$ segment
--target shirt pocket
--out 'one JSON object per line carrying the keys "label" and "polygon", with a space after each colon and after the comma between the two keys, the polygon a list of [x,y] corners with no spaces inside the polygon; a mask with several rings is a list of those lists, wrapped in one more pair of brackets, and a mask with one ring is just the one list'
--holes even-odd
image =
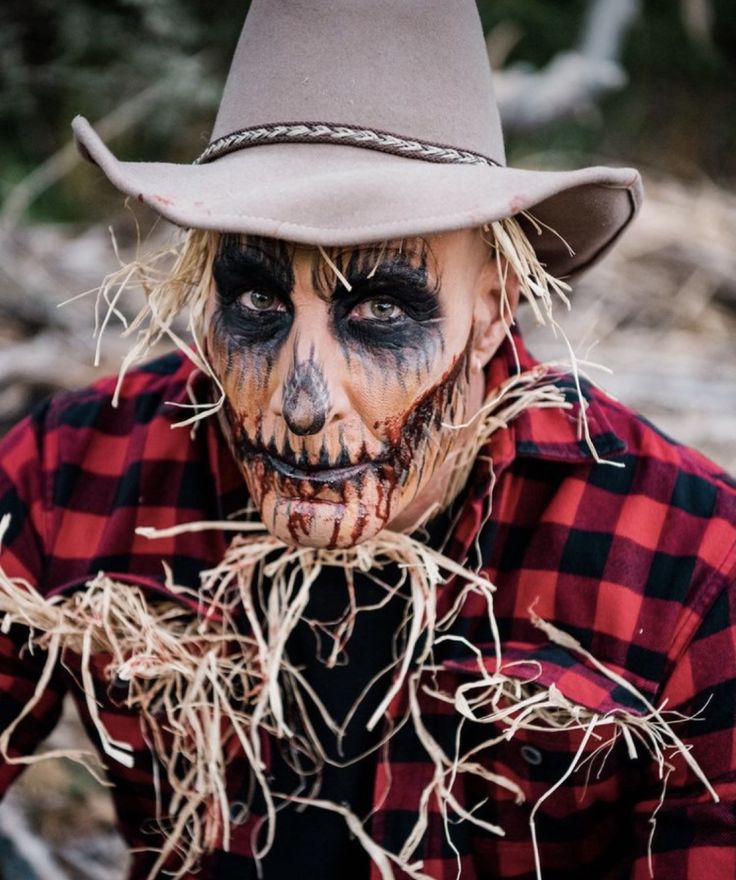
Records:
{"label": "shirt pocket", "polygon": [[530,877],[538,875],[537,858],[545,878],[618,877],[631,849],[632,807],[641,784],[642,762],[650,760],[637,729],[646,722],[649,710],[633,693],[559,645],[505,644],[500,669],[494,656],[445,661],[440,684],[444,695],[454,694],[454,709],[461,719],[455,754],[470,755],[476,764],[453,774],[453,796],[464,805],[465,815],[475,819],[458,825],[456,843],[471,853],[478,880],[501,876]]}
{"label": "shirt pocket", "polygon": [[[588,800],[617,800],[642,770],[640,759],[647,757],[647,727],[650,710],[644,701],[622,685],[556,644],[530,645],[516,643],[505,646],[500,670],[494,657],[444,662],[445,669],[455,675],[455,706],[463,717],[464,750],[473,749],[485,771],[511,781],[508,790],[495,792],[496,799],[534,804],[555,788],[561,815]],[[487,786],[475,786],[488,796]]]}

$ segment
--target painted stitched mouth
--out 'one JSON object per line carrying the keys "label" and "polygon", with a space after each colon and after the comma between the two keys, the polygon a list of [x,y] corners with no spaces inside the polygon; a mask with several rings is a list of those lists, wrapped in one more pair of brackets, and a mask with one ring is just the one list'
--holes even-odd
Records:
{"label": "painted stitched mouth", "polygon": [[372,456],[363,444],[357,455],[351,456],[345,443],[340,438],[340,452],[334,458],[328,457],[324,444],[318,458],[312,458],[304,448],[300,451],[293,449],[287,440],[281,449],[274,443],[263,444],[258,437],[255,442],[241,433],[237,447],[239,457],[244,463],[258,457],[279,475],[293,479],[331,481],[350,478],[365,472],[369,468],[377,468],[391,463],[391,455],[389,450],[383,450]]}
{"label": "painted stitched mouth", "polygon": [[294,479],[318,482],[331,482],[350,479],[360,475],[373,468],[379,466],[384,463],[376,460],[345,466],[317,466],[304,468],[296,466],[267,452],[262,452],[261,454],[270,467],[282,476]]}

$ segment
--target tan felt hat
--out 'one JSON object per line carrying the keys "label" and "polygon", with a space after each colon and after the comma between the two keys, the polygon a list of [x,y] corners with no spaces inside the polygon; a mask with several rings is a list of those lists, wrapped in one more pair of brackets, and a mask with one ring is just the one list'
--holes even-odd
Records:
{"label": "tan felt hat", "polygon": [[610,248],[638,210],[642,195],[640,175],[634,169],[601,167],[556,172],[515,169],[505,166],[503,139],[480,20],[473,0],[253,0],[232,62],[209,146],[192,165],[119,161],[82,116],[74,118],[73,129],[80,149],[119,188],[180,226],[252,233],[311,244],[344,245],[479,226],[526,210],[551,230],[531,237],[541,261],[558,277],[573,277],[592,265]]}

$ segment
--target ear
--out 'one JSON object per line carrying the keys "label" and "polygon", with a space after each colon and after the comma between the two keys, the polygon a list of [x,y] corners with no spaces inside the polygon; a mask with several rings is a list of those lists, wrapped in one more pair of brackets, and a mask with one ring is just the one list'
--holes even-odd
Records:
{"label": "ear", "polygon": [[473,319],[474,334],[471,361],[473,372],[481,372],[498,349],[515,314],[519,299],[519,280],[515,273],[502,262],[500,272],[497,261],[488,259],[482,268],[477,279]]}

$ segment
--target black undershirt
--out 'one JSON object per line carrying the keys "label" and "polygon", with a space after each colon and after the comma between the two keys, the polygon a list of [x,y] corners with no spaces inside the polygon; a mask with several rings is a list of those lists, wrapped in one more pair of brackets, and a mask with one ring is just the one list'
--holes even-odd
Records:
{"label": "black undershirt", "polygon": [[[380,608],[359,612],[346,651],[348,663],[328,668],[318,657],[318,645],[311,627],[301,621],[287,643],[288,657],[314,689],[332,718],[340,724],[367,683],[393,660],[393,642],[407,609],[408,584],[404,584],[400,594]],[[358,840],[351,834],[342,815],[319,808],[285,802],[278,812],[274,845],[260,863],[264,880],[331,880],[369,880],[370,859]],[[371,754],[344,768],[325,763],[318,792],[303,794],[347,806],[362,822],[372,809],[375,774],[380,748],[375,748],[386,730],[381,720],[370,732],[365,726],[387,691],[394,675],[390,672],[379,680],[363,699],[347,727],[341,757],[337,752],[335,736],[309,701],[310,720],[328,757],[349,760],[372,748]],[[347,606],[343,572],[326,568],[311,587],[310,598],[304,617],[327,621],[337,618]],[[213,876],[220,880],[254,880],[258,877],[254,860],[221,851],[215,859]],[[295,790],[299,778],[273,748],[270,785],[271,791],[288,792]],[[359,573],[355,575],[355,591],[360,607],[377,602],[386,596],[385,589]],[[443,516],[432,522],[426,543],[438,547],[447,536],[449,521]],[[383,583],[396,584],[401,573],[395,565],[380,571]],[[331,642],[323,640],[323,658],[329,651]]]}
{"label": "black undershirt", "polygon": [[[358,613],[346,651],[348,663],[328,668],[317,656],[318,644],[312,629],[303,621],[298,624],[287,645],[289,661],[299,667],[333,719],[341,724],[358,696],[372,678],[392,661],[392,641],[407,607],[405,599],[392,598],[384,607]],[[275,844],[262,861],[262,876],[268,880],[293,879],[298,871],[299,880],[349,877],[353,880],[369,878],[370,862],[362,846],[349,832],[343,816],[315,807],[300,807],[287,801],[278,809]],[[310,719],[328,756],[342,761],[349,760],[376,746],[385,729],[381,720],[371,732],[365,727],[392,680],[391,673],[384,675],[361,702],[346,729],[341,757],[338,752],[334,734],[327,726],[316,708],[308,700]],[[311,796],[347,806],[363,821],[372,808],[374,779],[379,748],[357,762],[341,768],[326,762],[322,770],[320,789]],[[345,575],[334,569],[325,569],[313,585],[305,617],[325,621],[336,619],[346,607]],[[221,852],[217,857],[214,876],[223,880],[249,880],[258,876],[253,860]],[[272,791],[292,792],[300,779],[287,764],[276,745],[273,749],[270,786]],[[386,592],[363,575],[357,575],[355,586],[359,606],[385,599]],[[322,644],[323,654],[329,653],[331,643],[325,638]],[[396,570],[388,575],[398,577]]]}

